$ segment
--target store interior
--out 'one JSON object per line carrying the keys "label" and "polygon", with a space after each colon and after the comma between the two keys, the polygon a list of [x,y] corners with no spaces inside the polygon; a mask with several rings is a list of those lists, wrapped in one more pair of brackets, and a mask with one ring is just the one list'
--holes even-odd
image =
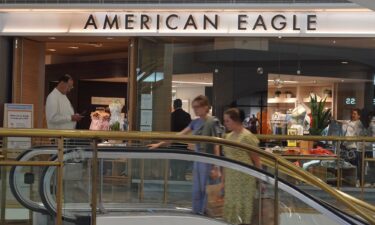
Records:
{"label": "store interior", "polygon": [[[275,113],[286,114],[302,107],[308,115],[310,96],[316,95],[318,100],[325,98],[325,107],[331,110],[333,120],[347,120],[350,116],[350,110],[354,108],[364,109],[368,112],[373,111],[375,58],[371,52],[375,47],[375,41],[367,38],[253,38],[178,37],[140,38],[138,66],[141,72],[146,71],[145,66],[154,68],[145,77],[161,73],[163,78],[150,81],[138,79],[138,87],[143,90],[142,82],[154,83],[147,89],[151,93],[157,93],[158,89],[165,89],[169,94],[154,100],[156,106],[167,97],[171,102],[157,112],[169,113],[172,111],[172,101],[177,98],[182,99],[184,110],[195,116],[191,108],[191,101],[199,94],[208,96],[212,103],[212,114],[220,118],[225,109],[235,106],[244,110],[247,118],[244,125],[250,126],[250,121],[256,121],[255,133],[273,134],[271,122]],[[23,51],[20,60],[16,61],[14,67],[18,66],[24,76],[20,96],[24,102],[35,102],[36,110],[35,127],[45,127],[43,111],[44,101],[61,74],[71,74],[75,80],[74,88],[69,95],[72,105],[78,113],[85,112],[87,116],[78,124],[78,129],[89,129],[91,122],[91,113],[97,110],[101,111],[115,100],[123,104],[122,115],[125,119],[128,108],[137,106],[128,106],[129,37],[26,37],[22,41]],[[142,42],[149,42],[163,50],[160,54],[156,49],[142,48]],[[28,86],[27,79],[33,81],[38,80],[39,86]],[[167,131],[169,126],[154,129]],[[169,73],[171,78],[166,79]],[[169,54],[166,49],[171,49]]]}

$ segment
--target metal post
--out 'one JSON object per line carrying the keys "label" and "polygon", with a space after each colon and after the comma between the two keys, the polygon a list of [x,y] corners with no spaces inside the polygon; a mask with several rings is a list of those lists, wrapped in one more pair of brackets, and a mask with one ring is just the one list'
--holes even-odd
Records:
{"label": "metal post", "polygon": [[[0,224],[5,224],[6,212],[6,191],[7,173],[7,167],[5,166],[4,165],[1,169],[1,210],[1,215]],[[8,139],[4,137],[3,139],[2,154],[4,156],[3,160],[7,161],[7,143],[6,139]]]}
{"label": "metal post", "polygon": [[128,86],[128,102],[127,106],[128,110],[128,129],[129,131],[133,131],[137,129],[136,119],[137,117],[137,75],[138,53],[138,38],[131,38],[129,42],[129,52],[128,63],[129,67]]}
{"label": "metal post", "polygon": [[340,141],[337,141],[336,144],[337,163],[337,189],[339,190],[341,186],[342,176],[341,161],[341,154]]}
{"label": "metal post", "polygon": [[262,199],[263,195],[262,190],[262,181],[260,180],[258,181],[259,183],[258,187],[259,191],[258,189],[259,196],[258,211],[258,225],[261,225],[262,223],[262,206],[263,208],[262,203]]}
{"label": "metal post", "polygon": [[140,202],[143,202],[144,196],[144,159],[141,159],[141,163],[140,168],[141,166],[140,177],[140,186],[139,191],[140,195],[139,193]]}
{"label": "metal post", "polygon": [[62,218],[63,192],[63,172],[64,162],[63,164],[64,156],[64,138],[62,137],[60,138],[58,138],[58,161],[60,164],[57,168],[57,182],[56,201],[56,214],[57,212],[56,219],[56,225],[62,225]]}
{"label": "metal post", "polygon": [[360,185],[361,183],[361,189],[362,201],[364,198],[364,179],[365,175],[364,177],[365,171],[365,151],[366,151],[365,147],[365,143],[366,142],[362,141],[361,152],[361,180]]}
{"label": "metal post", "polygon": [[98,196],[99,200],[98,206],[99,204],[99,209],[101,213],[106,213],[103,211],[105,211],[103,203],[103,198],[102,200],[103,192],[103,181],[104,183],[103,178],[103,171],[104,165],[103,167],[104,162],[103,161],[105,160],[101,159],[99,161],[99,189],[98,194],[99,192]]}
{"label": "metal post", "polygon": [[92,174],[91,179],[92,183],[91,196],[91,223],[92,225],[96,225],[97,207],[97,181],[98,161],[98,156],[97,145],[97,141],[98,140],[94,139],[92,141],[92,150],[93,148],[92,155]]}
{"label": "metal post", "polygon": [[132,174],[132,159],[128,158],[130,159],[127,159],[127,169],[128,167],[127,181],[128,189],[127,196],[130,202],[131,196],[131,190],[130,192],[131,188]]}
{"label": "metal post", "polygon": [[165,204],[167,203],[168,195],[168,185],[169,169],[169,160],[165,160],[165,164],[164,177],[164,188],[163,199],[163,203]]}
{"label": "metal post", "polygon": [[274,225],[278,225],[279,223],[279,196],[278,183],[278,179],[279,173],[278,175],[279,170],[278,165],[279,167],[278,162],[276,158],[275,163],[275,188],[274,192],[275,197],[274,206]]}

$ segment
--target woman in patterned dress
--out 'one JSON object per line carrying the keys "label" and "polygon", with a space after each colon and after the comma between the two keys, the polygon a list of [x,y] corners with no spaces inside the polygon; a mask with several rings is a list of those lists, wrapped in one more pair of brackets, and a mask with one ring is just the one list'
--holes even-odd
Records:
{"label": "woman in patterned dress", "polygon": [[[225,193],[224,198],[224,219],[231,224],[250,224],[252,220],[254,198],[256,190],[256,182],[255,178],[235,170],[229,169],[224,169],[224,189]],[[243,127],[242,122],[244,119],[244,113],[238,109],[234,108],[230,108],[224,112],[224,124],[231,132],[226,135],[225,139],[255,146],[258,146],[259,141],[252,133]],[[223,150],[225,156],[231,159],[239,161],[260,168],[260,161],[257,155],[229,147],[224,147]]]}

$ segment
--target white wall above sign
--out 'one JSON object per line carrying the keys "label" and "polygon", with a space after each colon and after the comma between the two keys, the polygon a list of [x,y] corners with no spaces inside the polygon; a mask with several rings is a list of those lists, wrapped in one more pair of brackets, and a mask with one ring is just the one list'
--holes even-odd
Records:
{"label": "white wall above sign", "polygon": [[0,13],[0,35],[49,35],[72,36],[76,35],[85,36],[103,36],[107,35],[130,36],[291,36],[318,37],[363,36],[375,37],[375,12],[367,11],[363,12],[349,11],[295,11],[265,11],[220,10],[204,11],[200,10],[178,11],[168,10],[164,11],[160,10],[156,11],[148,10],[110,12],[84,11],[13,11]]}

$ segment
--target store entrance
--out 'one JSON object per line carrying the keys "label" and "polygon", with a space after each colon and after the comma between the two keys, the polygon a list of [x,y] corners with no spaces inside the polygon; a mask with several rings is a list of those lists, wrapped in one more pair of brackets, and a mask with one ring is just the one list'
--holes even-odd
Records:
{"label": "store entrance", "polygon": [[111,102],[118,101],[123,105],[122,114],[125,118],[126,109],[128,82],[128,38],[122,37],[27,37],[16,39],[17,46],[15,50],[14,65],[15,70],[13,74],[14,81],[13,102],[28,103],[33,104],[35,112],[34,127],[41,128],[46,128],[44,110],[45,100],[48,94],[55,88],[57,81],[62,75],[67,74],[71,75],[74,80],[74,87],[68,95],[68,97],[76,113],[83,113],[85,117],[77,124],[77,129],[89,129],[91,121],[90,114],[98,110],[103,111]]}

